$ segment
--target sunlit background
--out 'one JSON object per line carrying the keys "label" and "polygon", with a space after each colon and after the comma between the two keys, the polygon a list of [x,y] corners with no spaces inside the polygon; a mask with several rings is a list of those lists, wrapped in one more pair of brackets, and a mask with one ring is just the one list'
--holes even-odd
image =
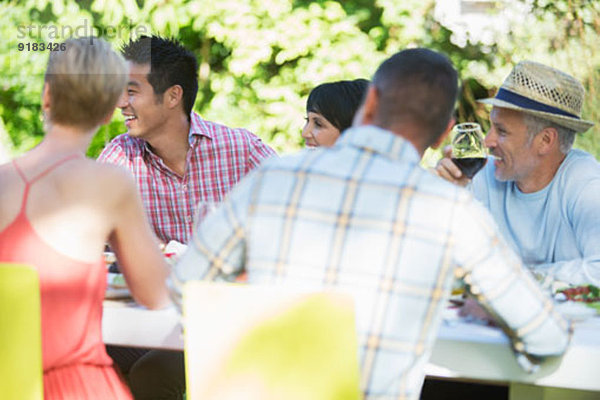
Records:
{"label": "sunlit background", "polygon": [[[177,38],[198,56],[200,88],[194,109],[204,117],[231,126],[248,128],[282,154],[302,148],[300,133],[304,120],[306,98],[311,88],[322,82],[341,79],[370,78],[378,64],[386,57],[406,47],[423,46],[442,51],[451,57],[464,83],[457,114],[459,121],[478,121],[487,129],[487,109],[475,103],[474,99],[492,95],[516,61],[531,59],[565,70],[582,80],[588,91],[583,118],[599,121],[600,53],[596,51],[600,42],[600,2],[593,0],[508,0],[504,1],[428,0],[350,0],[328,1],[284,0],[150,0],[53,0],[4,1],[0,6],[0,131],[0,161],[21,153],[36,145],[43,135],[39,107],[47,51],[18,51],[19,43],[61,41],[72,29],[74,37],[92,33],[101,35],[118,47],[130,36],[150,32]],[[95,157],[107,141],[126,130],[118,111],[111,124],[101,129],[90,147],[89,155]],[[577,138],[576,145],[600,157],[599,128],[595,128]],[[437,154],[428,151],[425,162],[430,162]]]}

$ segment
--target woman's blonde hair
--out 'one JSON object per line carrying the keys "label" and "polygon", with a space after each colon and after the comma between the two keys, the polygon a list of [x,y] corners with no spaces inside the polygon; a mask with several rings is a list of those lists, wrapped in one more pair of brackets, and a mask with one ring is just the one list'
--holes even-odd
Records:
{"label": "woman's blonde hair", "polygon": [[99,124],[115,107],[119,98],[123,93],[128,78],[128,69],[125,61],[122,56],[115,52],[108,43],[101,39],[93,37],[83,37],[65,41],[64,50],[53,51],[50,55],[44,81],[49,86],[50,102],[50,122],[64,125],[73,126],[83,129],[89,129]]}

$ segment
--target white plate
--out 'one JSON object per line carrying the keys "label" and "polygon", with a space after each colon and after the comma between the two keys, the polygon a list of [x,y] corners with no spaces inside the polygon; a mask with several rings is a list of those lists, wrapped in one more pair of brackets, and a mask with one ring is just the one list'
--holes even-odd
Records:
{"label": "white plate", "polygon": [[565,318],[578,321],[587,319],[596,315],[596,310],[583,304],[583,303],[571,301],[567,301],[562,303],[556,304],[556,308]]}
{"label": "white plate", "polygon": [[123,288],[117,289],[118,288],[107,287],[107,289],[105,293],[105,299],[115,299],[132,298],[131,294],[127,288]]}
{"label": "white plate", "polygon": [[108,287],[115,289],[126,289],[127,287],[125,280],[122,274],[120,273],[109,273],[111,272],[107,273],[107,283]]}

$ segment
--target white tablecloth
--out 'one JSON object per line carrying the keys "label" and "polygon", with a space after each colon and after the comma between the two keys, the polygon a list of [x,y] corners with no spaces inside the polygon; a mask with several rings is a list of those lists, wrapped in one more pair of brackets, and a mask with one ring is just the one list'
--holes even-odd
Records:
{"label": "white tablecloth", "polygon": [[[546,360],[535,374],[528,374],[518,365],[506,337],[499,329],[452,319],[443,323],[426,370],[428,375],[433,376],[456,379],[528,384],[550,387],[600,391],[600,317],[595,317],[576,324],[574,334],[568,350],[564,356]],[[180,317],[173,307],[152,312],[130,302],[104,300],[103,335],[105,344],[182,350],[184,345]]]}

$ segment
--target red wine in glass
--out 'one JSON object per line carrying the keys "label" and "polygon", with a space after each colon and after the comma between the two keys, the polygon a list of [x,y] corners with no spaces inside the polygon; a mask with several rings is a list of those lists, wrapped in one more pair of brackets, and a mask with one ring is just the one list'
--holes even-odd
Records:
{"label": "red wine in glass", "polygon": [[486,164],[486,150],[481,127],[478,123],[467,122],[455,125],[453,129],[452,150],[452,161],[457,165],[464,175],[470,179]]}
{"label": "red wine in glass", "polygon": [[464,175],[470,179],[472,179],[477,172],[485,166],[487,159],[486,157],[468,157],[466,158],[452,158],[452,161],[457,165]]}

